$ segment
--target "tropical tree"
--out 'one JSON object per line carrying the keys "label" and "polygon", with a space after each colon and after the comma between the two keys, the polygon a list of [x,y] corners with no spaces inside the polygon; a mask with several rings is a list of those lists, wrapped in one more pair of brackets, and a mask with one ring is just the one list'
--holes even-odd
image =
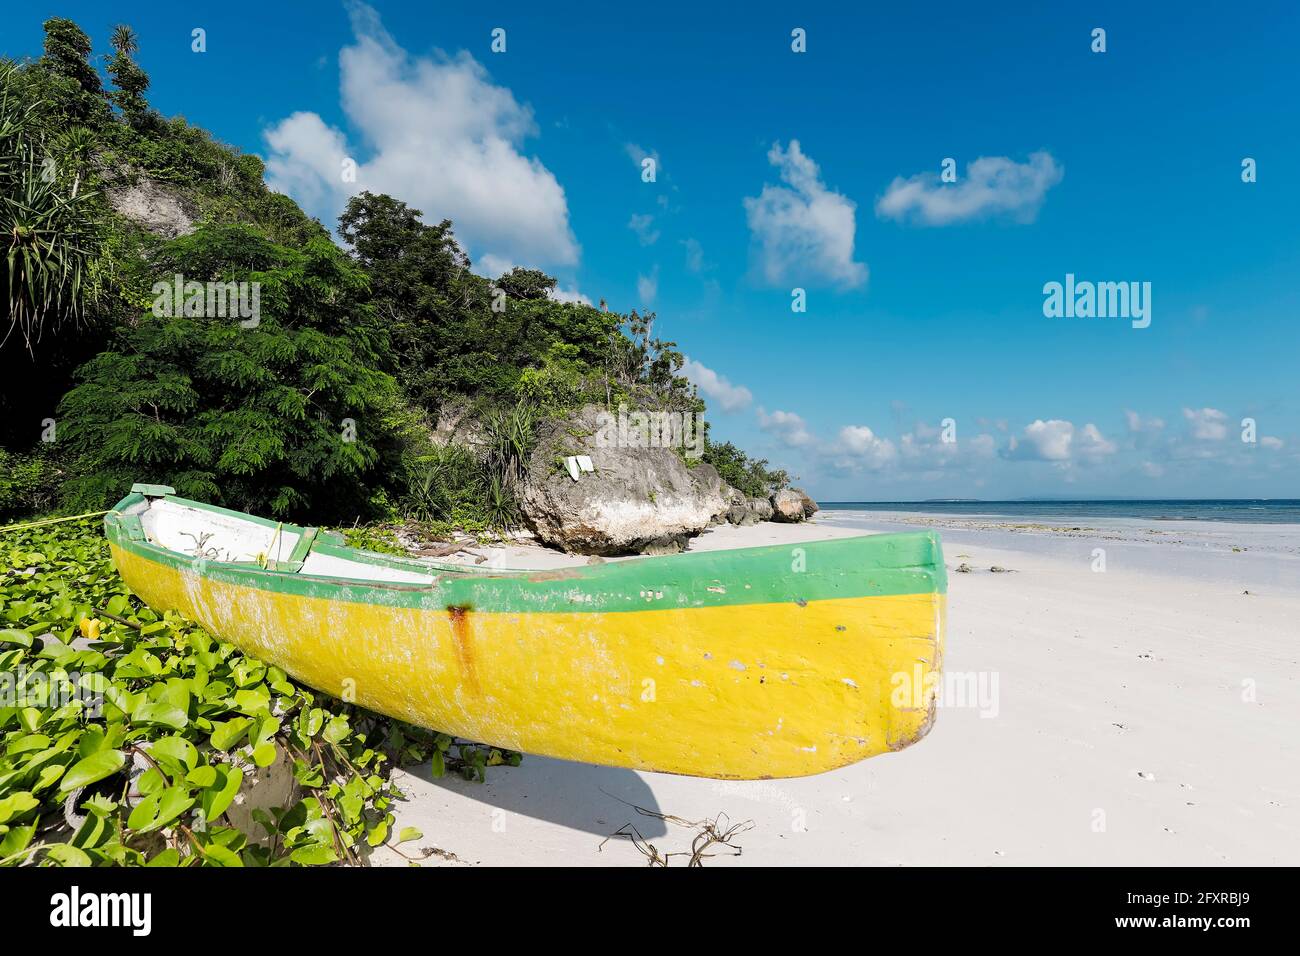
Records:
{"label": "tropical tree", "polygon": [[133,56],[139,52],[138,37],[130,26],[123,24],[116,24],[111,35],[110,43],[117,52],[127,56]]}
{"label": "tropical tree", "polygon": [[557,280],[537,270],[515,269],[493,282],[471,271],[471,261],[457,242],[449,220],[431,226],[422,221],[420,212],[389,196],[365,192],[351,199],[340,219],[340,236],[351,245],[355,258],[373,276],[376,307],[391,332],[393,370],[415,401],[432,413],[450,396],[474,395],[486,404],[513,405],[526,370],[543,366],[556,344],[570,346],[564,356],[595,374],[603,365],[611,336],[618,334],[619,317],[584,305],[557,302],[549,296]]}
{"label": "tropical tree", "polygon": [[[120,342],[86,363],[60,407],[64,439],[75,456],[78,476],[67,484],[67,505],[92,508],[119,496],[134,480],[170,483],[183,494],[273,516],[346,521],[382,507],[383,489],[399,469],[400,440],[394,422],[401,412],[396,382],[378,368],[384,343],[368,303],[368,277],[325,237],[310,241],[302,251],[279,246],[247,226],[208,227],[167,244],[158,257],[155,307],[121,332]],[[213,314],[203,291],[176,300],[171,290],[177,273],[205,288],[207,283],[248,283],[248,299],[257,290],[258,313],[250,317]]]}
{"label": "tropical tree", "polygon": [[138,39],[134,31],[127,25],[119,24],[114,28],[110,42],[115,52],[109,59],[107,69],[118,91],[111,98],[132,126],[144,125],[151,115],[144,95],[150,84],[149,77],[135,62],[133,58],[139,51]]}
{"label": "tropical tree", "polygon": [[75,122],[103,122],[109,115],[100,77],[90,61],[92,49],[90,40],[75,22],[64,18],[51,18],[44,22],[44,53],[38,64],[50,77],[50,96],[57,104],[59,112]]}

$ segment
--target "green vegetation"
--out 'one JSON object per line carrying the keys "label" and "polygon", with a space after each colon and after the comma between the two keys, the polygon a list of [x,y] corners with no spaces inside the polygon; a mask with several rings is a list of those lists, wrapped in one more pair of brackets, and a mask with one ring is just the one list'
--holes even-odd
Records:
{"label": "green vegetation", "polygon": [[[129,593],[114,570],[97,520],[88,519],[11,532],[0,537],[0,865],[317,865],[358,862],[370,848],[420,839],[414,830],[393,833],[393,801],[401,796],[387,776],[397,764],[431,760],[435,777],[449,770],[482,780],[486,766],[518,762],[520,755],[465,743],[378,716],[292,683],[283,672],[244,655],[171,612],[159,615]],[[284,806],[254,811],[241,830],[227,815],[245,777],[277,762],[288,764],[302,794]]]}
{"label": "green vegetation", "polygon": [[[172,485],[185,495],[286,520],[340,526],[354,545],[401,553],[396,525],[414,521],[426,534],[491,533],[519,525],[518,495],[539,424],[586,404],[703,414],[704,403],[681,374],[683,354],[653,334],[654,317],[555,301],[555,278],[520,267],[493,280],[476,274],[446,219],[431,225],[398,198],[366,192],[352,198],[337,225],[346,250],[291,200],[266,188],[262,160],[215,141],[206,131],[153,110],[134,32],[116,27],[102,77],[86,34],[70,19],[48,19],[43,57],[23,64],[0,59],[0,243],[4,243],[0,345],[0,522],[105,509],[137,481]],[[0,702],[0,863],[217,865],[356,862],[362,847],[393,842],[391,767],[420,759],[482,779],[485,767],[518,757],[408,727],[312,692],[179,617],[142,606],[113,571],[97,521],[90,519],[0,532],[0,686],[17,696]],[[305,796],[239,830],[225,814],[244,774],[287,753]],[[786,480],[730,445],[707,445],[705,459],[749,495]],[[257,292],[255,314],[212,308],[213,288]],[[104,703],[101,711],[58,699],[76,672]]]}
{"label": "green vegetation", "polygon": [[[106,507],[137,480],[167,483],[190,496],[283,519],[344,524],[405,517],[508,529],[519,521],[517,493],[538,422],[588,403],[701,414],[705,405],[680,373],[683,357],[674,344],[653,336],[654,315],[621,314],[553,299],[555,278],[521,267],[493,280],[475,274],[447,219],[432,225],[398,198],[364,192],[352,198],[337,224],[347,252],[289,199],[265,188],[261,161],[215,141],[180,118],[164,119],[148,105],[149,78],[136,62],[138,39],[127,25],[113,30],[106,83],[92,65],[91,42],[72,20],[47,20],[45,55],[29,64],[0,61],[0,235],[7,236],[6,290],[0,314],[0,373],[11,386],[0,398],[0,446],[8,450],[0,480],[0,513],[10,517],[55,509],[67,513]],[[259,315],[234,317],[173,284],[179,275],[186,283],[260,289]],[[431,439],[432,427],[449,407],[461,407],[484,434],[484,442],[448,452]],[[752,489],[772,474],[730,446],[722,461]],[[125,196],[148,207],[150,230],[123,212]]]}
{"label": "green vegetation", "polygon": [[765,498],[790,483],[790,476],[783,470],[770,469],[766,460],[752,459],[730,442],[718,444],[706,440],[702,460],[716,468],[723,480],[749,497]]}
{"label": "green vegetation", "polygon": [[365,297],[369,283],[361,269],[324,237],[312,238],[300,250],[278,245],[244,225],[209,226],[162,246],[155,256],[161,273],[191,272],[228,281],[260,282],[261,315],[255,328],[225,317],[188,316],[183,303],[168,303],[170,316],[145,313],[77,372],[77,384],[64,397],[56,417],[66,423],[61,434],[75,456],[75,476],[65,487],[65,498],[73,508],[101,507],[141,478],[169,482],[183,495],[277,517],[312,514],[335,521],[374,511],[387,474],[397,466],[399,435],[392,418],[402,402],[393,377],[379,369],[382,340]]}
{"label": "green vegetation", "polygon": [[0,522],[8,521],[16,516],[49,511],[54,507],[63,472],[52,446],[44,445],[30,453],[13,453],[0,446]]}
{"label": "green vegetation", "polygon": [[72,127],[58,134],[42,125],[41,102],[29,100],[26,84],[16,81],[14,66],[0,62],[0,235],[7,236],[7,279],[0,317],[6,346],[14,338],[13,348],[25,347],[30,351],[44,333],[56,333],[59,321],[79,319],[98,292],[91,275],[100,227],[95,216],[97,194],[88,182],[87,163],[90,141],[84,127]]}

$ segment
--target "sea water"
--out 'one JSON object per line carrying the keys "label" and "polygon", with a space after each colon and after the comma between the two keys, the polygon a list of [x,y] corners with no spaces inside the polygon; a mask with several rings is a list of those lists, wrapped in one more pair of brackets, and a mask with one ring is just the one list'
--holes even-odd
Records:
{"label": "sea water", "polygon": [[1300,499],[1137,499],[1133,500],[1077,500],[959,501],[948,500],[901,502],[818,502],[825,511],[905,512],[1050,522],[1066,521],[1083,518],[1096,519],[1139,519],[1145,521],[1221,521],[1239,523],[1300,524]]}

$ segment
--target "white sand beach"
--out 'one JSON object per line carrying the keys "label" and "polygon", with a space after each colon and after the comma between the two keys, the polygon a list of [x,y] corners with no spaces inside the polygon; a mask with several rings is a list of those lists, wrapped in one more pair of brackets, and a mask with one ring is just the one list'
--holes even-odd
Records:
{"label": "white sand beach", "polygon": [[[627,840],[602,840],[630,823],[663,853],[688,850],[695,830],[638,812],[637,808],[694,822],[724,816],[754,826],[736,838],[744,854],[710,859],[705,865],[1156,865],[1294,865],[1300,849],[1300,526],[1206,522],[1078,521],[1065,526],[993,519],[824,511],[808,524],[718,528],[693,541],[692,550],[753,546],[930,526],[942,532],[951,583],[945,670],[978,692],[942,707],[931,735],[913,747],[819,776],[775,781],[727,782],[596,767],[527,755],[521,766],[490,768],[487,784],[431,779],[426,766],[399,772],[408,800],[397,809],[398,826],[417,826],[425,836],[404,848],[438,848],[421,865],[640,865],[645,857]],[[509,567],[552,565],[575,559],[521,547],[496,557]],[[406,865],[386,848],[373,859],[379,865]],[[1105,550],[1105,571],[1096,571],[1098,547]]]}

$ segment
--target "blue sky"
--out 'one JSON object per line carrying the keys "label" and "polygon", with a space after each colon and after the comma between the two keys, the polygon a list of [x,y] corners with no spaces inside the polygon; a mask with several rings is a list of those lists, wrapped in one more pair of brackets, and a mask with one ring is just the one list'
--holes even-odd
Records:
{"label": "blue sky", "polygon": [[[549,269],[567,294],[657,312],[659,333],[678,342],[710,400],[715,433],[796,472],[815,496],[831,500],[1047,496],[1300,497],[1299,289],[1300,87],[1294,65],[1300,19],[1283,4],[1002,4],[996,17],[963,4],[904,4],[852,11],[755,2],[740,13],[665,2],[652,6],[497,4],[471,10],[416,4],[68,3],[55,12],[78,20],[103,52],[113,23],[135,26],[154,104],[268,160],[272,181],[329,224],[352,188],[392,192],[436,219],[449,216],[482,271],[514,263]],[[1151,283],[1150,327],[1135,329],[1127,318],[1045,318],[1043,286],[1070,273],[1082,281]],[[3,53],[36,56],[46,13],[27,6],[8,13]],[[342,183],[340,156],[358,163],[357,183]],[[644,182],[639,159],[656,158],[656,182]],[[191,52],[193,28],[206,30],[207,52]],[[1242,182],[1243,158],[1257,161],[1257,182]],[[957,182],[939,181],[944,159],[955,159]],[[806,30],[806,53],[792,52],[792,29]],[[806,312],[792,312],[792,289],[806,290]],[[1106,29],[1106,52],[1091,52],[1096,27]],[[1254,418],[1256,442],[1241,441],[1245,417]],[[496,27],[505,29],[505,53],[490,49]]]}

